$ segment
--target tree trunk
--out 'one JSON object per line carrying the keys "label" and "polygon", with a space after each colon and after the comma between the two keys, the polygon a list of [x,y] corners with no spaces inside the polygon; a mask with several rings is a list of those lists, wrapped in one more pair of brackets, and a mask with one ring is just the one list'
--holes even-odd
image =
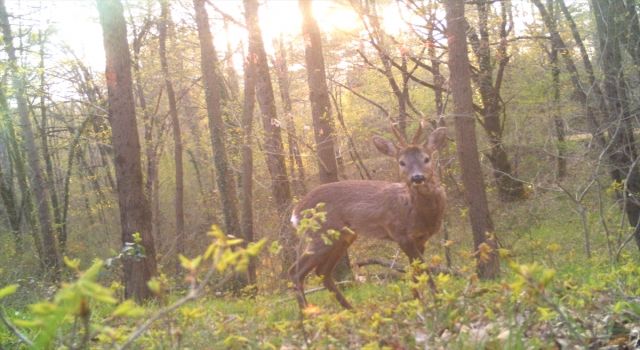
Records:
{"label": "tree trunk", "polygon": [[237,201],[236,188],[230,168],[224,141],[224,125],[222,117],[219,77],[216,71],[217,54],[213,45],[213,39],[210,29],[208,15],[205,8],[205,0],[194,0],[195,15],[201,51],[201,63],[209,125],[218,189],[222,206],[227,234],[237,237],[241,237],[241,230],[237,210]]}
{"label": "tree trunk", "polygon": [[40,132],[42,152],[45,164],[46,177],[45,181],[50,194],[51,203],[53,210],[54,229],[56,233],[59,246],[60,254],[64,255],[66,251],[67,238],[66,233],[62,229],[62,217],[55,182],[55,176],[53,168],[53,163],[49,148],[48,129],[48,118],[46,102],[45,86],[45,69],[44,62],[45,54],[44,50],[45,42],[45,38],[42,32],[39,32],[38,37],[40,49],[39,51],[40,61],[40,69],[39,76],[40,80],[39,103],[41,121],[40,122]]}
{"label": "tree trunk", "polygon": [[136,119],[131,70],[131,60],[127,38],[127,32],[122,5],[119,0],[97,0],[98,9],[103,30],[103,35],[106,58],[106,68],[105,72],[108,92],[109,110],[109,121],[111,125],[112,142],[115,155],[115,166],[122,235],[122,244],[133,242],[133,234],[139,233],[145,250],[146,257],[138,261],[131,259],[124,259],[125,298],[135,298],[136,301],[141,302],[154,296],[147,286],[148,281],[157,274],[157,269],[154,239],[151,233],[151,208],[144,191],[141,161],[141,150]]}
{"label": "tree trunk", "polygon": [[168,0],[160,0],[161,10],[161,17],[158,22],[159,40],[159,53],[161,65],[166,87],[172,125],[174,142],[175,183],[175,195],[174,199],[175,203],[176,233],[176,254],[184,254],[185,239],[184,200],[183,150],[180,123],[178,116],[176,100],[174,89],[170,76],[166,53],[166,47],[167,29],[170,19],[169,15],[170,7]]}
{"label": "tree trunk", "polygon": [[22,126],[23,135],[27,154],[27,160],[32,173],[32,189],[36,198],[37,204],[38,216],[43,245],[44,255],[44,264],[47,272],[55,282],[57,279],[58,273],[57,269],[59,264],[55,233],[51,218],[48,189],[47,189],[36,144],[27,104],[27,98],[23,78],[20,72],[17,58],[13,44],[13,38],[4,0],[0,0],[0,23],[4,37],[5,49],[9,59],[8,65],[12,75],[12,84],[17,102],[18,112]]}
{"label": "tree trunk", "polygon": [[[492,61],[489,28],[489,19],[490,5],[489,1],[478,1],[476,5],[478,16],[478,35],[472,30],[467,31],[475,55],[478,61],[478,72],[475,78],[482,102],[481,114],[483,120],[482,125],[488,137],[491,148],[491,154],[489,158],[492,164],[500,198],[507,201],[524,198],[524,190],[523,183],[515,179],[508,156],[503,143],[503,122],[501,118],[501,107],[500,90],[505,68],[509,60],[506,50],[506,38],[508,34],[506,28],[507,18],[505,5],[502,6],[502,21],[500,27],[501,42],[497,51],[496,59]],[[498,63],[498,71],[494,72],[494,61]],[[503,114],[502,119],[507,117]]]}
{"label": "tree trunk", "polygon": [[[287,133],[292,179],[295,193],[302,197],[307,192],[306,183],[306,176],[297,140],[295,125],[292,110],[292,104],[289,89],[290,84],[289,79],[289,74],[287,60],[287,53],[284,47],[284,43],[282,38],[278,41],[274,41],[274,46],[276,49],[274,65],[281,97],[284,108],[284,116]],[[296,177],[296,166],[299,174]]]}
{"label": "tree trunk", "polygon": [[[552,96],[553,98],[551,110],[552,118],[555,129],[555,135],[557,140],[556,145],[557,152],[556,157],[556,175],[558,179],[564,178],[566,174],[566,160],[565,156],[566,145],[564,135],[564,128],[563,121],[560,115],[560,71],[558,59],[558,53],[559,49],[556,41],[551,41],[551,51],[549,52],[552,78]],[[553,0],[547,0],[547,5],[550,16],[556,24],[557,22],[555,15],[554,4]]]}
{"label": "tree trunk", "polygon": [[[324,184],[338,181],[338,168],[334,146],[336,139],[332,116],[332,110],[328,92],[320,31],[317,22],[312,13],[312,0],[299,0],[299,5],[303,18],[302,31],[305,44],[305,58],[309,90],[309,98],[311,105],[316,145],[318,155],[320,182]],[[345,280],[352,275],[347,252],[339,261],[334,271],[334,278],[339,281]]]}
{"label": "tree trunk", "polygon": [[[13,183],[12,174],[5,174],[1,162],[0,164],[0,197],[4,205],[6,213],[8,217],[15,244],[16,245],[15,250],[18,256],[22,254],[24,250],[21,228],[21,218],[18,205],[18,199],[14,190]],[[5,116],[9,116],[9,112],[10,112],[4,91],[0,90],[0,110]],[[7,132],[5,137],[11,138],[15,136],[13,132]],[[13,147],[10,140],[6,144],[6,148]],[[4,124],[4,120],[1,122]]]}
{"label": "tree trunk", "polygon": [[[253,115],[255,106],[256,92],[255,69],[255,63],[257,59],[256,52],[255,42],[249,40],[249,45],[248,54],[244,63],[244,96],[242,118],[243,137],[242,150],[242,188],[243,192],[242,199],[242,228],[243,238],[246,243],[254,241],[253,208],[253,196],[252,192],[253,186],[253,152],[252,148],[253,134]],[[251,258],[248,268],[248,283],[255,286],[257,282],[255,258]]]}
{"label": "tree trunk", "polygon": [[494,230],[489,211],[482,172],[478,156],[478,151],[475,130],[475,123],[467,47],[464,22],[464,2],[460,0],[446,0],[446,6],[447,36],[449,44],[449,59],[450,83],[453,99],[453,111],[456,130],[457,149],[464,187],[466,200],[469,207],[469,213],[476,252],[483,252],[483,247],[489,246],[490,251],[478,255],[478,271],[481,278],[497,278],[499,273],[499,264],[496,241],[493,237]]}
{"label": "tree trunk", "polygon": [[[589,75],[590,85],[586,90],[581,85],[579,74],[575,64],[570,54],[571,50],[568,49],[559,33],[555,22],[546,9],[540,0],[532,0],[533,4],[537,7],[543,19],[551,37],[552,45],[556,47],[563,58],[566,68],[569,73],[574,88],[575,94],[584,108],[591,131],[599,147],[603,149],[607,146],[600,123],[600,119],[607,113],[605,104],[599,86],[596,84],[595,77],[589,58],[576,29],[572,29],[576,26],[570,23],[573,35],[580,49],[586,71]],[[562,0],[559,0],[561,7],[564,8],[565,17],[570,18]]]}
{"label": "tree trunk", "polygon": [[258,0],[244,0],[245,17],[249,34],[249,41],[256,47],[256,94],[262,117],[262,122],[265,133],[265,147],[268,169],[270,173],[273,197],[276,203],[280,224],[280,243],[283,248],[283,262],[281,278],[286,281],[286,272],[296,258],[296,248],[298,244],[298,239],[293,233],[288,221],[291,215],[292,199],[289,180],[287,175],[281,131],[278,119],[273,88],[270,75],[268,63],[258,19]]}
{"label": "tree trunk", "polygon": [[640,226],[637,222],[640,218],[640,207],[638,203],[638,193],[640,193],[640,175],[635,167],[632,167],[638,156],[635,146],[631,114],[629,108],[629,104],[622,64],[622,58],[619,40],[620,32],[615,20],[619,15],[616,11],[615,1],[605,0],[594,0],[592,5],[598,33],[598,38],[604,76],[604,95],[608,109],[606,116],[607,128],[610,139],[610,146],[606,152],[610,162],[612,179],[618,183],[624,183],[625,190],[622,194],[625,201],[625,208],[630,226],[635,227],[634,236],[637,245],[640,250]]}

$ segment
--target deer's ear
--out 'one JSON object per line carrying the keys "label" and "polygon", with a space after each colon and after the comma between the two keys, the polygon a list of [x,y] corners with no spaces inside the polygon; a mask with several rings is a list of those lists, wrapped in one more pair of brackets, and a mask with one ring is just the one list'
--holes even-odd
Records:
{"label": "deer's ear", "polygon": [[373,142],[375,146],[381,153],[391,157],[395,158],[398,152],[398,148],[397,147],[393,142],[382,137],[376,136],[373,137]]}
{"label": "deer's ear", "polygon": [[425,148],[433,152],[434,151],[438,149],[443,145],[446,138],[446,129],[447,128],[442,127],[438,128],[429,135],[425,143]]}

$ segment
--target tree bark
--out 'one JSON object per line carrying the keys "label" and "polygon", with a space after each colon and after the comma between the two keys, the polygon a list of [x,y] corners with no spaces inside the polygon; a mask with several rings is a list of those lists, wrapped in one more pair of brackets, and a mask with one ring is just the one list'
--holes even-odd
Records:
{"label": "tree bark", "polygon": [[245,17],[249,34],[249,41],[255,45],[256,51],[255,63],[256,67],[256,94],[262,117],[262,122],[265,133],[265,147],[268,169],[270,174],[273,197],[276,203],[280,224],[280,242],[283,249],[283,266],[281,278],[286,280],[286,272],[296,258],[297,237],[293,234],[288,221],[291,215],[292,199],[289,180],[287,174],[280,124],[278,119],[273,88],[270,75],[269,68],[258,17],[258,0],[244,0]]}
{"label": "tree bark", "polygon": [[[160,0],[161,10],[161,17],[158,22],[159,40],[159,55],[166,88],[169,105],[174,141],[175,184],[175,195],[174,199],[176,226],[176,254],[184,254],[185,240],[184,199],[183,151],[180,121],[178,117],[176,98],[175,93],[171,79],[166,54],[166,42],[168,25],[170,20],[170,3],[166,0]],[[175,262],[179,265],[179,260]]]}
{"label": "tree bark", "polygon": [[213,39],[210,29],[208,15],[205,8],[205,0],[194,0],[195,15],[201,51],[201,67],[202,71],[209,125],[218,190],[220,195],[226,229],[226,233],[238,237],[242,236],[237,209],[237,199],[236,188],[230,168],[224,141],[224,125],[222,117],[219,77],[216,71],[217,54],[213,45]]}
{"label": "tree bark", "polygon": [[9,59],[9,69],[12,75],[12,86],[14,90],[27,154],[27,160],[32,173],[32,187],[37,203],[38,216],[43,245],[44,257],[44,265],[47,272],[52,280],[56,281],[58,276],[57,268],[59,264],[55,233],[53,226],[51,217],[48,190],[45,181],[35,140],[35,138],[27,104],[27,99],[23,76],[21,75],[15,50],[13,43],[13,38],[4,0],[0,0],[0,23],[4,37],[5,49]]}
{"label": "tree bark", "polygon": [[106,58],[106,68],[105,72],[108,92],[109,110],[109,122],[111,126],[112,142],[115,155],[115,166],[123,245],[133,241],[133,235],[139,232],[147,257],[138,261],[131,259],[124,259],[125,298],[134,298],[139,303],[154,296],[146,284],[152,277],[157,276],[157,269],[154,239],[151,233],[151,210],[149,202],[144,191],[141,161],[141,150],[136,119],[131,70],[131,60],[127,38],[127,32],[122,5],[119,0],[97,0],[98,9],[103,30],[103,35]]}
{"label": "tree bark", "polygon": [[491,219],[487,201],[482,171],[479,160],[475,129],[475,120],[469,68],[469,63],[465,30],[464,4],[463,0],[446,0],[447,37],[449,44],[449,59],[450,83],[453,99],[453,112],[456,131],[457,149],[464,187],[466,200],[469,208],[469,214],[476,252],[482,252],[483,246],[488,246],[491,250],[485,254],[478,254],[478,271],[481,278],[497,278],[499,273],[499,264],[496,241],[493,237],[494,228]]}

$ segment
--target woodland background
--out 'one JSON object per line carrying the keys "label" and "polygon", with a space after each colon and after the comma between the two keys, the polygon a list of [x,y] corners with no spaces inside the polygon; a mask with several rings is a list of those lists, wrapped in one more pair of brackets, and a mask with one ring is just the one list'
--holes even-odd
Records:
{"label": "woodland background", "polygon": [[[126,348],[171,348],[219,346],[233,348],[349,347],[354,348],[446,348],[635,347],[639,337],[640,182],[636,133],[639,112],[640,25],[637,0],[466,1],[450,0],[220,1],[99,0],[80,4],[102,25],[105,69],[70,45],[60,45],[59,18],[46,18],[54,2],[0,1],[2,38],[0,97],[0,285],[0,314],[6,326],[0,330],[0,347]],[[357,311],[340,311],[328,292],[312,294],[313,307],[298,313],[283,273],[295,258],[300,237],[288,222],[294,203],[318,184],[351,179],[399,181],[395,162],[376,153],[370,141],[375,134],[391,138],[390,119],[403,136],[412,136],[422,120],[429,129],[447,126],[449,142],[438,154],[438,174],[449,195],[443,231],[429,242],[424,256],[443,273],[435,278],[440,292],[434,297],[412,300],[405,257],[393,243],[358,239],[336,273]],[[279,33],[261,23],[294,22],[300,27]]]}

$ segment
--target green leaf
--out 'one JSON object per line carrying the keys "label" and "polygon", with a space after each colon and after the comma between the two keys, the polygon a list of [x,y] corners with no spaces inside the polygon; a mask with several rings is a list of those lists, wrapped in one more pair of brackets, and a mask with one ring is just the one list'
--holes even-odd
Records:
{"label": "green leaf", "polygon": [[74,269],[78,269],[78,268],[80,264],[80,259],[70,259],[66,256],[63,257],[64,262],[69,268]]}
{"label": "green leaf", "polygon": [[112,314],[112,317],[118,317],[122,316],[131,317],[139,317],[144,315],[144,309],[135,306],[135,303],[131,300],[127,300],[119,305],[116,309]]}
{"label": "green leaf", "polygon": [[100,272],[100,271],[104,264],[102,261],[96,261],[90,268],[83,273],[82,278],[84,279],[93,280],[97,277]]}
{"label": "green leaf", "polygon": [[252,242],[248,244],[247,250],[246,250],[249,255],[253,256],[257,256],[266,243],[266,239],[264,238],[257,242]]}
{"label": "green leaf", "polygon": [[157,295],[160,295],[161,289],[161,284],[159,280],[155,277],[154,277],[146,283],[150,291]]}
{"label": "green leaf", "polygon": [[2,299],[7,296],[13,294],[17,291],[18,285],[10,285],[1,289],[0,290],[0,299]]}

